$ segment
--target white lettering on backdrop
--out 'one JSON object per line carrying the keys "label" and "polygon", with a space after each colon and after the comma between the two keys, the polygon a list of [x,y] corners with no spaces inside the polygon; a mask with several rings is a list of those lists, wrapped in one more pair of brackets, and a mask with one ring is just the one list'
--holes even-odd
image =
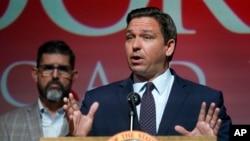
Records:
{"label": "white lettering on backdrop", "polygon": [[11,64],[5,69],[1,78],[1,89],[3,97],[9,104],[19,107],[26,105],[27,104],[22,103],[18,101],[13,97],[12,96],[9,91],[8,88],[7,84],[8,76],[10,72],[14,67],[22,65],[30,65],[35,66],[36,64],[35,62],[31,61],[18,61]]}
{"label": "white lettering on backdrop", "polygon": [[[128,12],[133,9],[139,7],[143,7],[148,5],[149,0],[140,1],[130,0],[130,3],[126,12],[122,15],[120,20],[116,23],[107,27],[101,28],[95,28],[87,26],[82,23],[80,23],[71,16],[66,9],[63,3],[63,1],[59,0],[42,0],[41,2],[43,7],[45,11],[51,19],[54,22],[60,27],[65,30],[74,34],[82,35],[87,36],[103,36],[115,33],[120,31],[125,28],[126,24],[125,19]],[[204,3],[224,28],[231,32],[241,34],[250,34],[250,27],[242,21],[228,5],[222,0],[203,0]],[[196,30],[189,30],[184,28],[181,14],[182,0],[163,0],[163,10],[171,15],[176,24],[179,34],[194,34]],[[7,9],[3,15],[0,19],[0,30],[5,28],[16,20],[21,14],[23,10],[27,4],[28,0],[10,0]]]}
{"label": "white lettering on backdrop", "polygon": [[203,0],[208,7],[209,9],[220,23],[227,29],[232,32],[237,33],[250,33],[250,27],[243,22],[228,6],[224,1],[225,0],[215,0],[217,1],[211,0]]}
{"label": "white lettering on backdrop", "polygon": [[3,29],[15,21],[21,14],[25,7],[28,1],[29,0],[9,0],[9,3],[7,8],[5,12],[2,16],[1,18],[0,16],[0,30]]}
{"label": "white lettering on backdrop", "polygon": [[96,28],[87,26],[82,23],[80,23],[71,16],[66,9],[62,1],[60,0],[52,0],[54,1],[48,0],[42,0],[42,4],[46,12],[53,22],[54,22],[59,26],[65,30],[75,34],[87,36],[105,36],[120,31],[125,28],[126,24],[126,13],[127,13],[133,9],[147,5],[149,0],[135,1],[137,0],[130,0],[129,6],[128,6],[127,10],[118,22],[114,24],[104,28]]}
{"label": "white lettering on backdrop", "polygon": [[[120,31],[126,27],[126,14],[131,10],[138,7],[144,7],[148,5],[149,0],[142,1],[138,1],[130,0],[130,3],[128,9],[119,21],[113,25],[107,27],[101,28],[96,28],[90,27],[78,22],[72,17],[70,15],[60,0],[43,0],[42,3],[45,10],[51,19],[59,26],[65,30],[75,34],[87,36],[104,36],[115,33]],[[231,10],[223,0],[203,0],[206,5],[212,13],[223,26],[230,31],[236,33],[250,33],[250,28]],[[181,12],[181,0],[163,0],[163,10],[171,15],[176,24],[179,34],[194,34],[196,30],[188,30],[183,27],[182,17]],[[54,6],[57,5],[57,7]]]}

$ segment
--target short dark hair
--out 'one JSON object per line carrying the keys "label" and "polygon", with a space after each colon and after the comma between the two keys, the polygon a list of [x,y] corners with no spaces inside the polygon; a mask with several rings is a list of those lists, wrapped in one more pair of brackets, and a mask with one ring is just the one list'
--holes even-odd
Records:
{"label": "short dark hair", "polygon": [[[132,10],[130,13],[128,13],[126,21],[127,21],[127,27],[131,21],[132,20],[135,18],[148,17],[154,18],[158,23],[160,27],[162,35],[163,35],[165,44],[167,43],[169,39],[174,39],[175,41],[175,45],[177,42],[177,30],[174,22],[170,15],[169,15],[166,13],[162,12],[159,8],[155,7],[142,7],[144,8],[140,8]],[[169,61],[172,60],[172,56],[170,56]]]}
{"label": "short dark hair", "polygon": [[75,56],[69,45],[67,45],[64,41],[60,40],[52,40],[48,41],[42,44],[39,48],[37,54],[37,67],[41,66],[40,65],[40,62],[43,54],[61,54],[69,56],[69,62],[72,68],[73,69],[74,69],[75,63]]}

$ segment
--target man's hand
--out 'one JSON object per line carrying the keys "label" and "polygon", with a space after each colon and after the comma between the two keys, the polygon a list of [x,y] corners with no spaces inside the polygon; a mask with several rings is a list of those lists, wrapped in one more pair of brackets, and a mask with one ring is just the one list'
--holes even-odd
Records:
{"label": "man's hand", "polygon": [[95,102],[92,104],[88,114],[87,115],[83,115],[79,109],[79,108],[72,94],[70,93],[68,98],[65,97],[64,99],[64,103],[65,103],[63,107],[65,111],[69,124],[69,130],[71,135],[76,136],[87,136],[89,133],[92,127],[94,116],[96,111],[97,111],[99,104],[98,102]]}
{"label": "man's hand", "polygon": [[218,117],[220,110],[219,108],[215,108],[215,103],[211,103],[210,107],[207,114],[206,113],[206,104],[207,103],[203,102],[201,108],[196,126],[191,132],[187,131],[184,127],[177,125],[175,126],[175,130],[179,133],[186,136],[217,136],[219,129],[221,125],[221,119],[218,119]]}

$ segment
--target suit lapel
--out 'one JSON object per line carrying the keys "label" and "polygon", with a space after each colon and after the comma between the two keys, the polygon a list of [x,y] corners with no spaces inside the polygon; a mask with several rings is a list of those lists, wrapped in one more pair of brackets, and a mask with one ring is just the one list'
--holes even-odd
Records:
{"label": "suit lapel", "polygon": [[[43,134],[41,122],[40,111],[38,104],[38,102],[35,102],[34,104],[28,107],[27,106],[26,113],[26,122],[28,126],[28,130],[31,136],[32,140],[36,140],[45,135],[43,135]],[[64,119],[62,128],[59,136],[66,136],[69,132],[69,127],[68,122],[66,118],[66,116]]]}
{"label": "suit lapel", "polygon": [[[121,82],[119,86],[120,86],[120,87],[117,97],[119,100],[121,104],[120,103],[122,110],[123,111],[124,111],[122,116],[124,117],[124,121],[127,121],[125,122],[130,128],[129,124],[130,126],[130,113],[129,115],[130,109],[130,105],[128,104],[127,97],[129,93],[134,92],[133,87],[133,82],[131,78],[131,77]],[[138,122],[137,113],[135,113],[134,117],[133,126],[134,124],[133,128],[134,130],[138,130],[139,129]]]}
{"label": "suit lapel", "polygon": [[41,123],[41,119],[39,109],[38,102],[35,102],[35,103],[28,107],[27,108],[26,113],[23,114],[26,114],[26,121],[28,128],[28,130],[31,136],[32,140],[36,140],[43,136],[43,133]]}
{"label": "suit lapel", "polygon": [[185,100],[187,98],[188,94],[184,89],[185,85],[186,85],[182,80],[182,79],[175,74],[174,73],[175,79],[172,88],[170,92],[169,98],[167,102],[167,104],[165,108],[161,122],[159,127],[158,134],[159,135],[163,135],[167,134],[168,131],[170,127],[173,124],[174,120],[176,117],[182,106],[182,104]]}

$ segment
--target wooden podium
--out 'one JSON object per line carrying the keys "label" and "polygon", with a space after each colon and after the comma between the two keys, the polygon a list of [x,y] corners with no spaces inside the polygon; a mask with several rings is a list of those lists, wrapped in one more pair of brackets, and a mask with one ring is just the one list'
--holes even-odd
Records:
{"label": "wooden podium", "polygon": [[41,136],[40,141],[217,141],[217,138],[214,136],[197,136],[193,137],[183,136],[152,136],[146,133],[139,131],[125,131],[112,136],[105,136],[87,137],[66,137],[48,138],[42,137]]}

